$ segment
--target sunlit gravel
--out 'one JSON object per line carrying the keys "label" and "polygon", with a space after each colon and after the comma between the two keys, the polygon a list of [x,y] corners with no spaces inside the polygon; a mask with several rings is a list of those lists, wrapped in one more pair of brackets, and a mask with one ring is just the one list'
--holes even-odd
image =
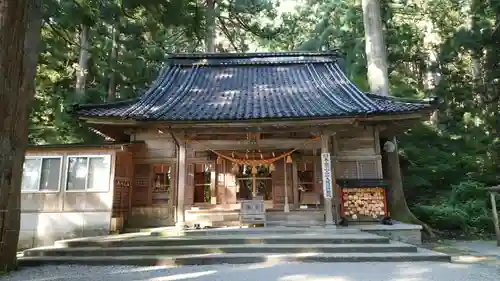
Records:
{"label": "sunlit gravel", "polygon": [[412,263],[297,263],[233,265],[166,267],[100,266],[79,266],[75,265],[63,266],[48,266],[25,268],[0,278],[3,281],[99,281],[173,281],[177,280],[196,281],[301,281],[415,281],[476,281],[500,281],[500,266],[497,262],[483,263],[438,263],[414,262]]}

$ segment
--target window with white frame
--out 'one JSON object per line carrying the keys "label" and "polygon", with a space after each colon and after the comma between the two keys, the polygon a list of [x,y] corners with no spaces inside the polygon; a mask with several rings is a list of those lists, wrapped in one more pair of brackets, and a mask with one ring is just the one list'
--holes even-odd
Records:
{"label": "window with white frame", "polygon": [[109,187],[111,167],[111,159],[109,155],[100,155],[98,156],[69,156],[68,159],[67,173],[66,188],[67,191],[108,191]]}
{"label": "window with white frame", "polygon": [[60,182],[62,165],[62,157],[26,157],[23,165],[22,186],[22,192],[35,192],[40,191],[51,192],[55,192],[59,191]]}

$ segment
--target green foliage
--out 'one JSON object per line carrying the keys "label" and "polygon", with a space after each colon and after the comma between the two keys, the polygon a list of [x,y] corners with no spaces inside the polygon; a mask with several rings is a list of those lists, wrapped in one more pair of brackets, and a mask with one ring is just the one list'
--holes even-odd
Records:
{"label": "green foliage", "polygon": [[449,235],[458,236],[468,236],[490,234],[494,231],[490,208],[488,202],[487,194],[484,189],[485,187],[482,183],[473,181],[466,181],[452,186],[452,189],[449,198],[442,198],[440,204],[432,205],[416,204],[412,209],[415,214],[434,228],[447,231]]}

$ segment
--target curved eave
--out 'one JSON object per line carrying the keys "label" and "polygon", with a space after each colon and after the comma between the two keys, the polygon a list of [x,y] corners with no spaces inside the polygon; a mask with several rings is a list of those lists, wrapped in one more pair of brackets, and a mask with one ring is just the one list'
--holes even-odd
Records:
{"label": "curved eave", "polygon": [[160,120],[154,120],[126,119],[118,117],[97,117],[79,116],[79,118],[89,124],[96,124],[120,126],[129,126],[138,127],[152,125],[157,125],[171,127],[190,127],[197,126],[201,127],[210,126],[219,126],[223,124],[227,126],[238,127],[261,126],[276,126],[284,125],[291,126],[295,125],[299,126],[303,125],[322,124],[346,124],[355,123],[360,121],[367,122],[381,122],[393,120],[419,120],[427,118],[434,108],[428,107],[417,111],[379,114],[352,115],[336,117],[329,116],[313,118],[308,117],[300,118],[276,118],[236,120],[194,120],[180,121],[174,120],[170,121]]}
{"label": "curved eave", "polygon": [[130,99],[119,101],[105,103],[95,104],[74,104],[72,110],[72,112],[77,112],[78,110],[89,109],[112,109],[117,107],[131,105],[135,103],[140,99],[138,98],[133,98],[131,99]]}

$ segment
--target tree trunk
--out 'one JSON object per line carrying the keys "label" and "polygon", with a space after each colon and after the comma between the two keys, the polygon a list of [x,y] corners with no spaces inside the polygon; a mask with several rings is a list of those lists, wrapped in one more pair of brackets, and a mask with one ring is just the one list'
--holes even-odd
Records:
{"label": "tree trunk", "polygon": [[432,92],[440,81],[441,75],[438,69],[438,55],[435,47],[441,43],[436,30],[430,18],[428,19],[426,18],[422,49],[425,53],[425,67],[426,71],[424,81],[424,87],[428,92]]}
{"label": "tree trunk", "polygon": [[[386,49],[383,37],[383,30],[379,0],[362,0],[364,25],[365,27],[366,51],[368,70],[368,80],[371,92],[378,94],[387,96],[389,92],[388,67]],[[396,137],[391,140],[396,145],[395,151],[388,153],[387,158],[389,166],[389,176],[391,183],[389,190],[389,209],[392,217],[403,222],[420,224],[424,225],[432,237],[433,235],[432,231],[425,225],[417,219],[409,209],[404,194]]]}
{"label": "tree trunk", "polygon": [[423,225],[424,229],[431,237],[435,237],[433,230],[427,225],[419,220],[409,209],[403,189],[397,142],[395,137],[389,141],[394,143],[395,147],[394,151],[389,152],[385,152],[387,161],[389,178],[391,183],[388,191],[389,195],[388,206],[391,218],[403,222]]}
{"label": "tree trunk", "polygon": [[[473,88],[475,100],[479,103],[485,102],[481,94],[481,87],[484,83],[482,75],[483,72],[481,62],[484,51],[484,48],[474,45],[474,47],[471,51],[471,72],[473,80]],[[474,35],[481,35],[481,28],[479,25],[481,10],[482,10],[481,5],[482,0],[474,0],[469,3],[468,12],[469,13],[468,22],[470,32]]]}
{"label": "tree trunk", "polygon": [[362,0],[363,19],[365,32],[365,49],[367,60],[368,76],[368,80],[370,87],[371,93],[387,96],[389,95],[389,83],[386,48],[384,39],[382,21],[380,9],[380,0]]}
{"label": "tree trunk", "polygon": [[205,41],[206,45],[206,52],[211,53],[215,52],[215,36],[216,38],[215,29],[216,29],[215,24],[215,13],[216,15],[215,6],[215,0],[206,0],[206,4],[207,14],[206,16],[207,20],[207,32]]}
{"label": "tree trunk", "polygon": [[10,270],[16,267],[16,256],[20,225],[20,196],[22,173],[22,168],[27,140],[28,119],[30,104],[34,94],[34,76],[36,71],[37,53],[37,47],[40,36],[40,0],[0,0],[0,41],[5,48],[0,48],[0,119],[2,123],[0,127],[0,270]]}
{"label": "tree trunk", "polygon": [[[425,56],[425,74],[423,84],[426,91],[430,94],[435,91],[435,87],[439,84],[441,77],[441,73],[439,67],[438,50],[436,49],[442,42],[436,27],[428,13],[426,12],[423,18],[423,32],[424,34],[422,42],[422,50]],[[431,123],[436,127],[438,126],[439,122],[439,112],[437,109],[431,114],[430,119]],[[426,6],[424,11],[430,10],[429,4],[425,4]]]}
{"label": "tree trunk", "polygon": [[113,27],[112,42],[112,46],[110,52],[110,69],[108,91],[108,96],[107,100],[112,101],[116,99],[116,67],[118,58],[119,42],[119,36],[120,32],[119,27],[119,20],[115,18],[115,23]]}
{"label": "tree trunk", "polygon": [[90,56],[89,51],[89,26],[82,23],[80,33],[80,49],[79,62],[76,71],[76,76],[75,95],[76,101],[80,101],[83,99],[85,90],[86,80],[88,72],[88,61]]}

